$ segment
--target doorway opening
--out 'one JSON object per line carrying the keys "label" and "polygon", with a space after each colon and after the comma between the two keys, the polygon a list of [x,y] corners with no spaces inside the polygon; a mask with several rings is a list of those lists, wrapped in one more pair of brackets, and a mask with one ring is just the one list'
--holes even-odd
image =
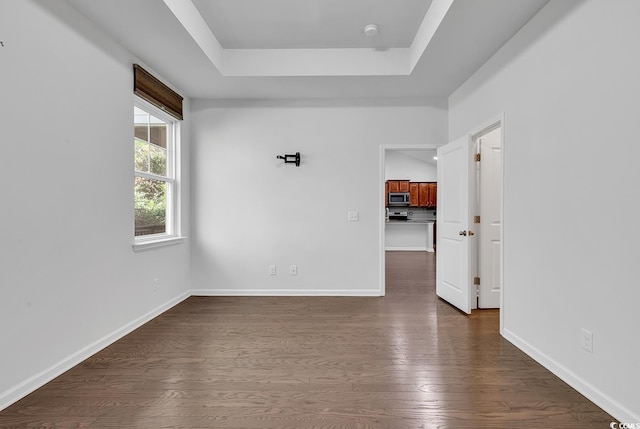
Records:
{"label": "doorway opening", "polygon": [[[381,145],[380,160],[379,202],[380,214],[379,224],[380,286],[380,296],[386,296],[386,251],[388,247],[387,242],[387,195],[385,191],[385,184],[387,180],[401,179],[410,182],[436,182],[435,173],[437,169],[435,157],[437,145],[423,144],[425,145]],[[397,226],[396,230],[398,234],[394,236],[393,240],[406,238],[414,240],[403,245],[398,245],[398,242],[389,242],[395,250],[422,250],[416,240],[416,236],[407,235],[410,229],[420,229],[424,234],[424,241],[419,237],[418,241],[426,242],[422,245],[426,251],[429,234],[427,222],[421,225],[415,223],[403,225],[404,229]],[[406,212],[407,217],[411,211],[413,216],[424,215],[422,208],[413,210],[408,207],[397,209],[401,212]],[[411,166],[403,171],[399,160],[405,157]],[[420,172],[420,165],[426,166]]]}

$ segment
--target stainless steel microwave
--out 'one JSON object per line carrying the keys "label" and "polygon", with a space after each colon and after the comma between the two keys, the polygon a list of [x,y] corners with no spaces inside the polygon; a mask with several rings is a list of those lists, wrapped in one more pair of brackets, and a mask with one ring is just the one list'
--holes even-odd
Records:
{"label": "stainless steel microwave", "polygon": [[410,193],[406,192],[390,192],[388,199],[388,206],[408,206],[410,203]]}

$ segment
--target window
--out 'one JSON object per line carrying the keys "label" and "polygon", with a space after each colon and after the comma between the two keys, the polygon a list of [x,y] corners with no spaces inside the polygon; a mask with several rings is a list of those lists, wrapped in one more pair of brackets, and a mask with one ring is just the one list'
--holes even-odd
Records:
{"label": "window", "polygon": [[177,213],[177,201],[178,193],[176,177],[176,132],[178,125],[176,120],[153,106],[137,98],[134,107],[134,137],[135,193],[135,244],[172,238],[178,236]]}

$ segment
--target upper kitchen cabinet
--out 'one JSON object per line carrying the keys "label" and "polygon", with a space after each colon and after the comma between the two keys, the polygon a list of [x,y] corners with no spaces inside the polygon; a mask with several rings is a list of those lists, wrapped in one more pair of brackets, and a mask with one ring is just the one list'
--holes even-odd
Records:
{"label": "upper kitchen cabinet", "polygon": [[437,203],[437,183],[433,182],[426,183],[419,183],[419,206],[431,208],[432,207],[436,207]]}
{"label": "upper kitchen cabinet", "polygon": [[420,182],[422,183],[418,183],[418,202],[419,200],[418,206],[423,207],[429,207],[430,202],[429,195],[429,185],[431,184],[424,182]]}
{"label": "upper kitchen cabinet", "polygon": [[389,180],[385,182],[385,204],[388,205],[389,192],[408,192],[410,196],[410,200],[409,207],[415,207],[434,208],[437,204],[437,182],[412,182],[404,180]]}
{"label": "upper kitchen cabinet", "polygon": [[413,207],[419,207],[420,205],[420,191],[419,189],[421,184],[417,182],[410,182],[409,186],[410,198],[410,206]]}
{"label": "upper kitchen cabinet", "polygon": [[418,207],[425,207],[429,208],[436,207],[437,203],[437,182],[419,182],[418,185]]}
{"label": "upper kitchen cabinet", "polygon": [[387,182],[389,186],[389,192],[409,192],[410,182],[409,180],[389,180]]}

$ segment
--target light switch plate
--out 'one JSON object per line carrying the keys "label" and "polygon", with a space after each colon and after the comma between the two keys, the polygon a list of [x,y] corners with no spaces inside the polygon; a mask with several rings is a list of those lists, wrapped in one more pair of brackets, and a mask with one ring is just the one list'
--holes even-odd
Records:
{"label": "light switch plate", "polygon": [[359,212],[357,211],[349,211],[348,214],[348,221],[352,222],[359,221]]}

